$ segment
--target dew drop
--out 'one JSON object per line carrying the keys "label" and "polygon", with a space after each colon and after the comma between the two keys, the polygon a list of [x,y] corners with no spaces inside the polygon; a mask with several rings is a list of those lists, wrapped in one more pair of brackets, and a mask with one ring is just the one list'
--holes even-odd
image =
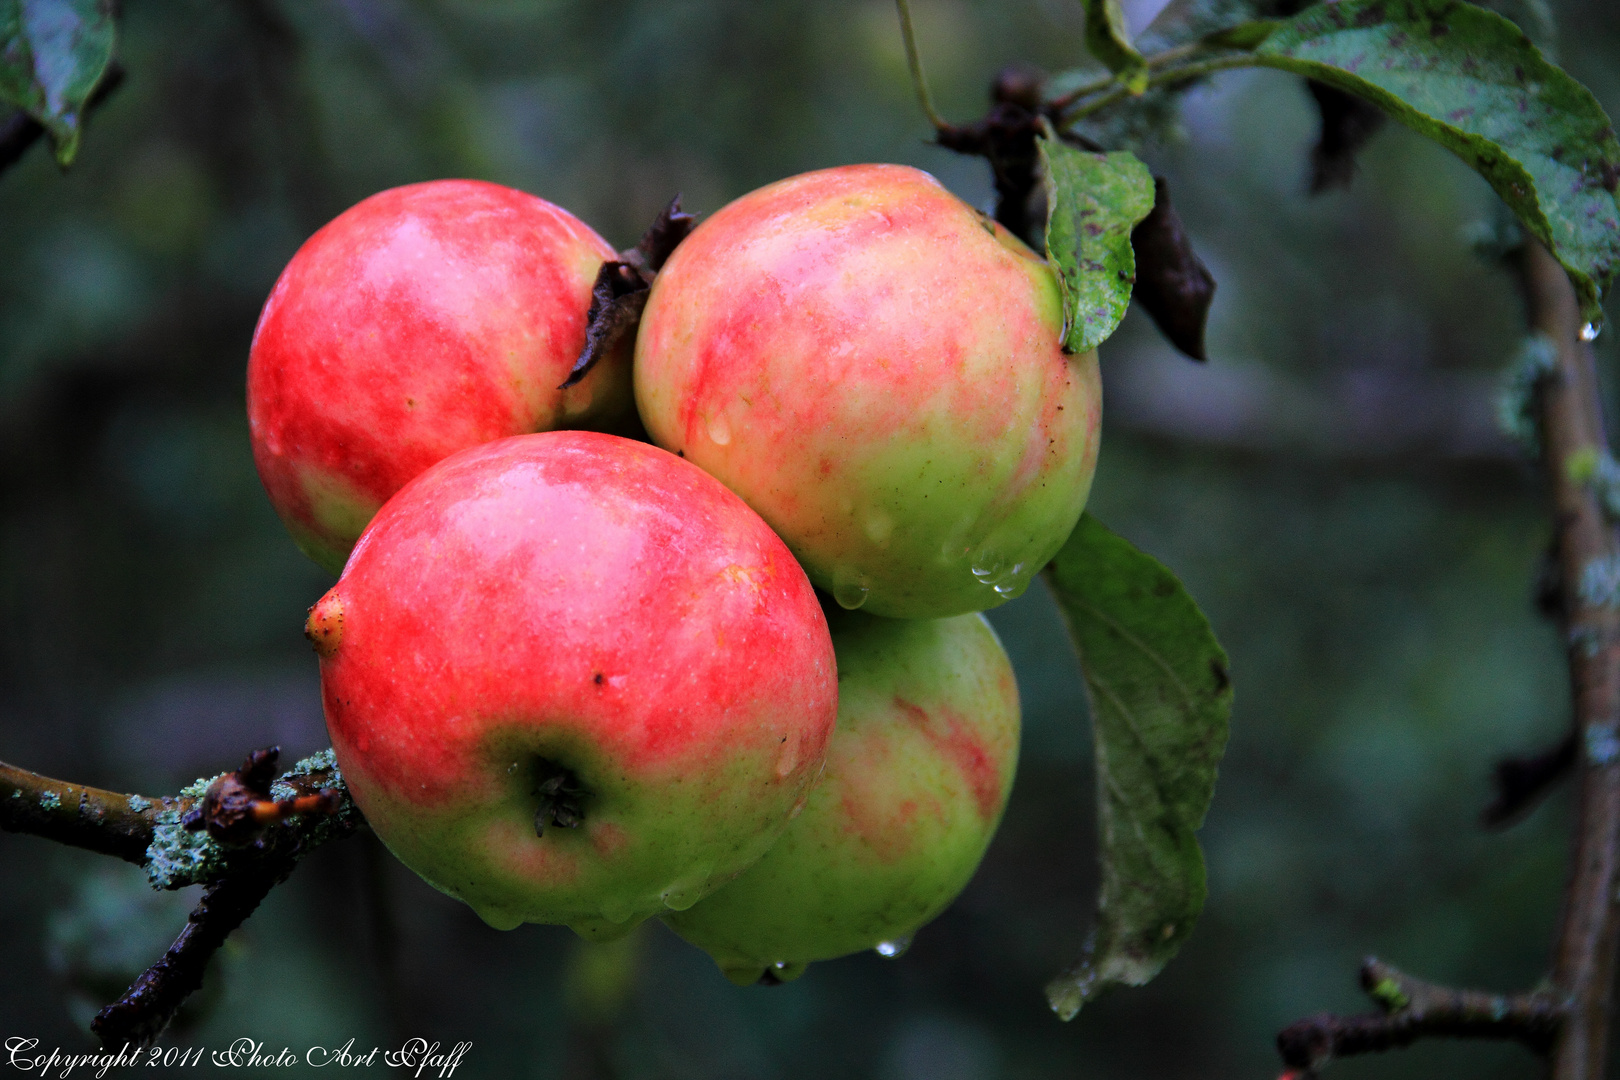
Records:
{"label": "dew drop", "polygon": [[890,959],[896,959],[904,955],[912,945],[912,936],[906,935],[894,939],[880,942],[875,946],[874,951],[880,956]]}
{"label": "dew drop", "polygon": [[780,779],[784,779],[790,775],[798,764],[799,754],[799,739],[791,738],[782,743],[782,750],[776,765],[776,774]]}
{"label": "dew drop", "polygon": [[666,908],[676,911],[686,911],[707,893],[712,876],[712,864],[704,863],[682,877],[670,883],[662,892],[661,899]]}
{"label": "dew drop", "polygon": [[844,568],[839,568],[834,572],[833,593],[835,601],[845,610],[857,610],[866,603],[870,589],[854,571]]}
{"label": "dew drop", "polygon": [[1602,323],[1594,322],[1587,322],[1581,329],[1579,335],[1582,341],[1589,342],[1593,341],[1598,337],[1602,330]]}
{"label": "dew drop", "polygon": [[700,897],[700,893],[696,890],[691,890],[672,888],[663,892],[662,901],[666,908],[675,911],[684,911],[693,906]]}
{"label": "dew drop", "polygon": [[1008,598],[1013,598],[1022,594],[1027,583],[1022,577],[1024,563],[1015,563],[1007,573],[1000,579],[992,583],[993,589],[998,595]]}
{"label": "dew drop", "polygon": [[1024,567],[1022,562],[1009,564],[1005,556],[998,552],[982,548],[974,559],[972,565],[972,574],[982,584],[990,587],[999,595],[1005,597],[1015,596],[1022,592],[1025,584],[1019,580]]}
{"label": "dew drop", "polygon": [[634,911],[633,905],[629,901],[616,898],[607,898],[603,903],[600,911],[601,917],[613,924],[621,924],[629,920]]}
{"label": "dew drop", "polygon": [[731,431],[728,423],[723,415],[718,415],[708,420],[707,431],[711,441],[720,446],[728,445],[731,440]]}

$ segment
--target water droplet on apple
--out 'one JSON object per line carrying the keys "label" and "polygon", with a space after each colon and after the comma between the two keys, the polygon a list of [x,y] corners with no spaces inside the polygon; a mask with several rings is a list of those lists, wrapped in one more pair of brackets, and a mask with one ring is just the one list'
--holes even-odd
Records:
{"label": "water droplet on apple", "polygon": [[909,950],[913,939],[911,935],[905,935],[894,939],[881,942],[876,945],[874,951],[884,958],[896,959],[902,956]]}
{"label": "water droplet on apple", "polygon": [[695,880],[685,880],[672,885],[662,893],[662,901],[665,907],[674,911],[685,911],[694,905],[704,894],[703,886],[707,884],[708,875],[706,874]]}
{"label": "water droplet on apple", "polygon": [[782,749],[776,767],[776,774],[779,779],[784,779],[790,775],[798,764],[800,747],[798,738],[789,738],[782,745]]}
{"label": "water droplet on apple", "polygon": [[610,923],[622,924],[630,918],[634,911],[633,906],[629,900],[611,897],[604,900],[601,909],[601,916]]}
{"label": "water droplet on apple", "polygon": [[763,965],[746,961],[729,963],[723,962],[718,962],[721,970],[725,977],[734,984],[741,986],[750,986],[760,981],[766,969]]}
{"label": "water droplet on apple", "polygon": [[1595,340],[1600,334],[1602,330],[1602,323],[1594,321],[1584,324],[1580,331],[1580,337],[1582,341],[1590,342]]}
{"label": "water droplet on apple", "polygon": [[834,571],[833,593],[835,601],[842,607],[848,610],[856,610],[865,604],[869,593],[869,588],[861,579],[856,572],[848,568],[840,567]]}
{"label": "water droplet on apple", "polygon": [[1029,582],[1023,577],[1024,563],[1015,563],[1003,578],[993,583],[993,589],[997,594],[1010,599],[1021,595]]}
{"label": "water droplet on apple", "polygon": [[522,916],[499,906],[474,906],[474,911],[485,923],[495,929],[506,931],[515,929],[523,924]]}
{"label": "water droplet on apple", "polygon": [[808,965],[806,961],[777,961],[771,965],[768,971],[776,983],[784,983],[793,981],[803,975]]}
{"label": "water droplet on apple", "polygon": [[723,446],[728,445],[731,440],[731,431],[728,423],[724,415],[717,415],[709,420],[707,430],[710,439],[717,445]]}

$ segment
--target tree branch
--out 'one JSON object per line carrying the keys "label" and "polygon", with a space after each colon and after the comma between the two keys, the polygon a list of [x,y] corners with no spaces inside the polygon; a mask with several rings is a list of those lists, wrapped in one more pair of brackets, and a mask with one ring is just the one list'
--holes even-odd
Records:
{"label": "tree branch", "polygon": [[209,960],[274,887],[286,878],[297,863],[286,859],[279,864],[236,876],[209,887],[188,919],[186,927],[160,960],[145,971],[118,1000],[103,1008],[91,1022],[91,1029],[109,1049],[132,1043],[145,1046],[161,1034],[188,996],[200,987]]}
{"label": "tree branch", "polygon": [[0,829],[36,835],[142,865],[153,888],[174,889],[198,883],[209,886],[181,934],[168,951],[93,1021],[92,1028],[109,1048],[148,1043],[164,1029],[186,998],[199,987],[209,958],[260,903],[314,848],[357,832],[365,823],[348,794],[330,749],[304,760],[276,777],[277,748],[252,752],[239,769],[188,786],[175,797],[148,799],[60,781],[0,762]]}
{"label": "tree branch", "polygon": [[1371,956],[1363,964],[1360,975],[1363,989],[1382,1007],[1383,1012],[1344,1017],[1324,1013],[1300,1021],[1283,1030],[1277,1037],[1278,1050],[1287,1066],[1312,1075],[1336,1059],[1403,1047],[1423,1037],[1448,1037],[1518,1041],[1537,1053],[1547,1053],[1564,1018],[1560,1000],[1548,992],[1508,995],[1450,989],[1411,977]]}
{"label": "tree branch", "polygon": [[159,814],[165,811],[185,813],[195,800],[183,798],[148,799],[138,795],[127,795],[53,779],[0,762],[0,830],[32,834],[144,866]]}
{"label": "tree branch", "polygon": [[1608,450],[1592,351],[1581,339],[1582,320],[1573,289],[1563,269],[1540,243],[1528,239],[1518,259],[1530,325],[1553,341],[1557,352],[1556,371],[1541,384],[1537,397],[1543,464],[1554,502],[1562,611],[1565,615],[1577,755],[1578,810],[1573,860],[1552,978],[1553,986],[1570,1001],[1570,1011],[1553,1051],[1553,1080],[1598,1080],[1605,1072],[1610,1000],[1617,940],[1616,886],[1620,884],[1620,611],[1613,597],[1591,587],[1591,575],[1619,565],[1620,544],[1594,490],[1571,468],[1572,458]]}

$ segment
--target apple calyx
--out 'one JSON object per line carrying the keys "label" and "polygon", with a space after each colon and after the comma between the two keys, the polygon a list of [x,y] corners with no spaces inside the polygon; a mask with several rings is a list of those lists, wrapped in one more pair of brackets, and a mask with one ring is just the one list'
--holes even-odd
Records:
{"label": "apple calyx", "polygon": [[546,758],[539,758],[536,763],[537,786],[534,793],[540,798],[535,818],[535,833],[537,837],[544,836],[547,825],[571,829],[577,828],[584,820],[584,803],[589,793],[573,771]]}
{"label": "apple calyx", "polygon": [[336,653],[341,642],[344,616],[342,600],[334,587],[309,609],[304,634],[320,657],[329,658]]}

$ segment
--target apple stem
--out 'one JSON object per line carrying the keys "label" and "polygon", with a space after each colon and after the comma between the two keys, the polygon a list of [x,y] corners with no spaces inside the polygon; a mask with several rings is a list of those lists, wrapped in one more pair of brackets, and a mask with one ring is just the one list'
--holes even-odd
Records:
{"label": "apple stem", "polygon": [[932,100],[915,37],[913,25],[907,0],[896,0],[897,7],[910,75],[918,97],[919,103],[926,117],[935,129],[941,131],[950,126],[937,111]]}

